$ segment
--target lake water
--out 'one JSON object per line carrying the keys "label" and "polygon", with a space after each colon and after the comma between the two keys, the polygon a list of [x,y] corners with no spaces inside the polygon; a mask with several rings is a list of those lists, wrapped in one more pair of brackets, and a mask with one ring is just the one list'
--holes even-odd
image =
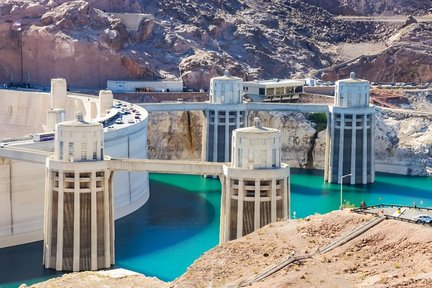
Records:
{"label": "lake water", "polygon": [[[116,267],[121,267],[170,281],[184,273],[187,267],[202,254],[218,244],[220,195],[220,180],[188,175],[174,175],[150,174],[150,198],[148,203],[132,214],[116,221]],[[368,205],[382,203],[389,204],[412,205],[414,201],[417,206],[432,207],[432,177],[411,177],[378,173],[374,184],[343,187],[344,200],[357,205],[363,200]],[[340,208],[340,185],[324,183],[321,171],[303,171],[292,168],[291,187],[291,216],[303,217],[316,213],[324,213]],[[42,267],[42,242],[35,243],[0,249],[0,287],[17,287],[22,283],[32,284],[61,274]]]}

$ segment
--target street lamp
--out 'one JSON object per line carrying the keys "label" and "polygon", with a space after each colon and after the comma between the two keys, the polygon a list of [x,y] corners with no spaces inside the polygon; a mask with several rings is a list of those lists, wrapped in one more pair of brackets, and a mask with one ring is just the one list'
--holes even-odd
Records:
{"label": "street lamp", "polygon": [[350,174],[348,174],[341,176],[340,181],[340,209],[343,210],[343,179],[346,177],[352,176],[351,172]]}

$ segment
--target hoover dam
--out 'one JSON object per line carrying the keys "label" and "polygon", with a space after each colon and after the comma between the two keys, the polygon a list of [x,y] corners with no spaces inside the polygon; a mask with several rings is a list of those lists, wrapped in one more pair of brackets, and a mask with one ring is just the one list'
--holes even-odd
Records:
{"label": "hoover dam", "polygon": [[[38,133],[53,131],[48,129],[47,115],[49,110],[54,111],[60,103],[64,108],[65,113],[60,113],[61,121],[74,119],[76,112],[83,111],[87,119],[105,121],[104,134],[104,146],[105,154],[114,157],[143,159],[147,158],[147,112],[138,106],[133,108],[140,112],[139,120],[131,115],[126,115],[124,124],[117,124],[110,118],[118,112],[116,108],[112,108],[112,112],[96,110],[99,105],[99,98],[88,95],[66,95],[66,86],[60,85],[59,89],[53,88],[51,93],[26,91],[6,90],[0,90],[0,138],[3,146],[31,149],[52,153],[54,149],[53,141],[34,141]],[[1,158],[0,167],[0,226],[0,248],[40,240],[44,237],[42,232],[44,213],[45,164]],[[148,176],[147,172],[130,172],[122,171],[115,174],[113,183],[115,194],[115,213],[116,220],[134,211],[143,205],[149,197]],[[131,104],[120,103],[126,106]]]}

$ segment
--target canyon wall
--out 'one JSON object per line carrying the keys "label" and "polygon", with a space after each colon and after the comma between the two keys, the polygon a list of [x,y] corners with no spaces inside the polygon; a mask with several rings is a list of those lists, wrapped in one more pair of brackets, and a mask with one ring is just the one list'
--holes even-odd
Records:
{"label": "canyon wall", "polygon": [[[432,115],[425,113],[410,112],[409,110],[390,110],[377,108],[376,147],[376,171],[410,175],[432,175],[432,127]],[[253,117],[259,116],[264,126],[280,129],[282,133],[282,161],[293,167],[319,169],[324,169],[324,160],[326,140],[326,130],[317,132],[315,124],[307,119],[308,115],[300,113],[268,112],[251,113],[249,115],[249,124]],[[165,112],[161,113],[151,113],[149,119],[149,158],[172,159],[189,159],[200,160],[201,156],[202,113],[198,112],[191,113],[183,112]]]}

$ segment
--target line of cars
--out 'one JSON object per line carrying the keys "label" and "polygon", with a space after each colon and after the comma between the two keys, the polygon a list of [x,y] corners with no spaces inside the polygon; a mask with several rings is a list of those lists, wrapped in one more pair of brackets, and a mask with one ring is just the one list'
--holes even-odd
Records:
{"label": "line of cars", "polygon": [[134,113],[134,116],[129,118],[126,123],[132,124],[136,122],[141,120],[141,113],[135,108],[133,106],[129,107],[128,104],[123,104],[120,100],[113,105],[114,108],[120,109],[119,113],[119,117],[116,119],[115,124],[123,124],[125,123],[123,117],[125,115],[129,115],[133,113]]}

